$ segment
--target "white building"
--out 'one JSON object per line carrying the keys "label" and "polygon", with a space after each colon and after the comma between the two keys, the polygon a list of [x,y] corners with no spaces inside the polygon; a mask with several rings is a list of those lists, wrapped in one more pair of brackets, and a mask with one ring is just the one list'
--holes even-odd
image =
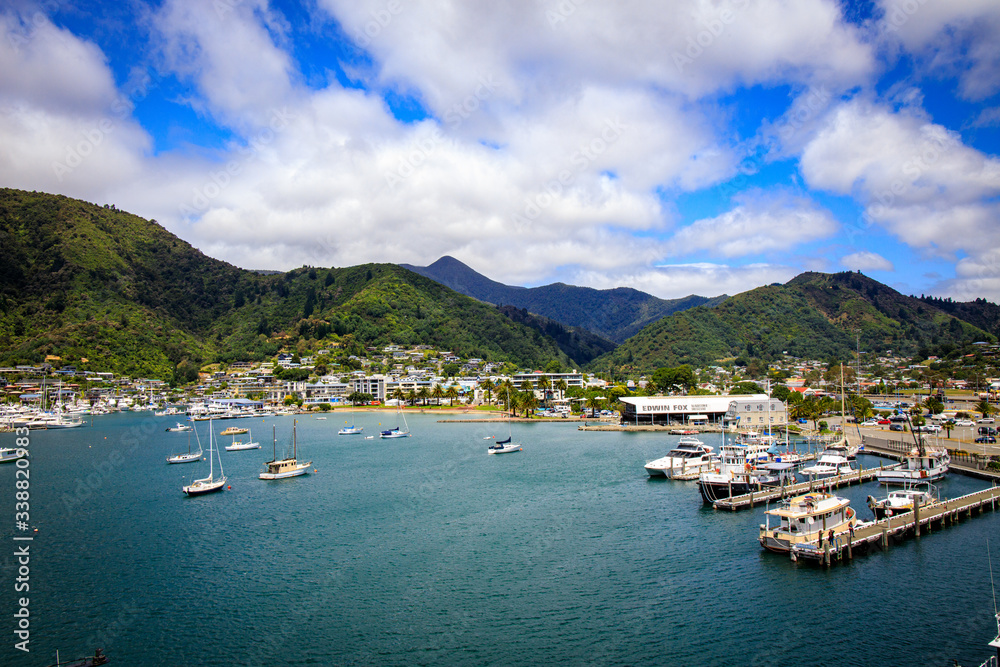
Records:
{"label": "white building", "polygon": [[780,425],[788,422],[784,404],[776,399],[770,399],[764,394],[748,395],[717,395],[626,397],[620,399],[625,406],[622,424],[653,424],[668,425],[709,424],[735,424],[741,428],[765,428],[770,425]]}

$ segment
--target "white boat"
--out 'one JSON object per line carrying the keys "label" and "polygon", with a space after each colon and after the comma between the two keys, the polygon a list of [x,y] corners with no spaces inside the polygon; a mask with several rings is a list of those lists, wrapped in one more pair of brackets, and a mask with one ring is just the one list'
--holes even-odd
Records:
{"label": "white boat", "polygon": [[259,478],[265,480],[274,480],[287,478],[306,474],[312,462],[301,463],[297,459],[296,421],[293,422],[293,452],[292,457],[279,460],[276,457],[276,439],[273,431],[273,442],[274,452],[272,460],[266,463],[266,469],[259,474]]}
{"label": "white boat", "polygon": [[[227,480],[223,472],[221,456],[217,447],[213,448],[213,443],[214,439],[212,426],[210,420],[209,425],[209,452],[210,472],[208,477],[200,479],[194,480],[190,485],[182,487],[183,492],[189,496],[202,495],[222,490]],[[220,475],[218,478],[214,477],[214,466],[213,449],[219,458],[220,468]]]}
{"label": "white boat", "polygon": [[44,413],[39,415],[35,418],[27,422],[26,426],[30,429],[35,430],[44,430],[74,428],[83,426],[84,423],[80,417],[73,418],[58,414]]}
{"label": "white boat", "polygon": [[691,437],[684,437],[679,440],[674,448],[666,456],[646,463],[645,468],[650,477],[663,477],[672,478],[678,475],[684,475],[692,473],[699,473],[713,469],[719,458],[711,456],[712,447],[704,444],[701,440]]}
{"label": "white boat", "polygon": [[247,442],[237,441],[234,434],[232,444],[225,447],[226,451],[237,451],[255,449],[260,449],[260,443],[253,441],[252,434],[248,428]]}
{"label": "white boat", "polygon": [[508,427],[508,438],[504,440],[498,440],[488,448],[487,453],[491,455],[496,454],[501,454],[522,451],[522,447],[520,443],[516,443],[512,442],[512,437],[510,417],[510,413],[506,412],[506,420]]}
{"label": "white boat", "polygon": [[848,447],[845,440],[829,446],[820,454],[815,464],[803,468],[799,471],[804,475],[817,479],[852,473],[856,471],[849,459]]}
{"label": "white boat", "polygon": [[699,490],[705,503],[711,504],[717,500],[745,494],[776,483],[774,476],[758,468],[768,461],[768,446],[762,443],[754,444],[742,444],[735,442],[722,446],[719,461],[713,469],[703,472],[699,476]]}
{"label": "white boat", "polygon": [[[350,426],[346,426],[338,430],[338,435],[357,435],[363,433],[363,427],[356,426],[354,423],[354,417],[353,419],[354,411],[352,402],[352,421]],[[347,424],[346,420],[344,424]]]}
{"label": "white boat", "polygon": [[178,421],[174,427],[169,427],[165,429],[168,432],[184,432],[193,431],[193,426],[189,425],[182,424]]}
{"label": "white boat", "polygon": [[[850,531],[856,515],[848,499],[821,492],[814,492],[789,498],[780,508],[766,511],[767,523],[760,525],[759,541],[762,547],[774,552],[787,553],[796,545],[806,543],[817,542],[839,536]],[[779,518],[779,524],[775,529],[770,527],[771,516]]]}
{"label": "white boat", "polygon": [[950,456],[947,449],[929,449],[925,447],[922,436],[918,440],[918,446],[913,448],[903,459],[900,466],[890,469],[879,470],[875,475],[880,484],[904,485],[915,483],[939,481],[947,474],[950,464]]}
{"label": "white boat", "polygon": [[398,425],[390,430],[384,430],[380,432],[380,438],[386,439],[391,438],[395,438],[410,437],[410,433],[403,413],[398,403],[397,404],[397,420],[401,418],[403,421],[404,426],[401,430]]}
{"label": "white boat", "polygon": [[203,452],[197,432],[195,430],[195,437],[199,444],[199,448],[197,452],[191,452],[190,441],[190,435],[188,438],[188,452],[171,456],[166,459],[168,463],[173,464],[188,463],[197,461],[201,459]]}
{"label": "white boat", "polygon": [[873,512],[877,520],[907,512],[912,512],[915,506],[922,507],[935,503],[935,498],[929,483],[924,490],[914,487],[910,487],[890,492],[885,499],[877,500],[872,496],[868,496],[868,506]]}
{"label": "white boat", "polygon": [[0,448],[0,463],[7,463],[16,461],[26,455],[27,451],[22,448]]}

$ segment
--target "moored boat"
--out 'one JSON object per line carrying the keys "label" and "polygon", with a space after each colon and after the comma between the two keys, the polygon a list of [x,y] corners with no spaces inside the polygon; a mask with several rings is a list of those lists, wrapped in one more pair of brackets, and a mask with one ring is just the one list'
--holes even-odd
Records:
{"label": "moored boat", "polygon": [[[313,462],[298,462],[297,457],[296,420],[293,424],[293,449],[292,456],[284,459],[278,460],[276,457],[276,448],[271,461],[265,463],[266,469],[258,475],[261,480],[274,480],[287,478],[306,474]],[[276,439],[273,433],[273,447],[275,447]]]}
{"label": "moored boat", "polygon": [[[848,499],[821,492],[813,492],[789,498],[780,508],[766,511],[767,523],[760,525],[759,542],[765,549],[780,553],[787,553],[797,544],[820,542],[825,539],[835,538],[852,530],[856,515]],[[777,517],[780,521],[778,527],[770,528],[770,517]]]}
{"label": "moored boat", "polygon": [[644,467],[650,477],[663,477],[672,478],[678,475],[684,475],[704,472],[709,470],[714,466],[718,459],[712,456],[712,447],[704,444],[701,440],[691,437],[683,437],[677,443],[664,457],[648,462]]}
{"label": "moored boat", "polygon": [[906,488],[889,492],[886,498],[878,500],[872,496],[868,496],[868,505],[877,520],[907,512],[912,512],[915,507],[923,507],[935,503],[935,498],[929,483],[924,490],[913,487]]}

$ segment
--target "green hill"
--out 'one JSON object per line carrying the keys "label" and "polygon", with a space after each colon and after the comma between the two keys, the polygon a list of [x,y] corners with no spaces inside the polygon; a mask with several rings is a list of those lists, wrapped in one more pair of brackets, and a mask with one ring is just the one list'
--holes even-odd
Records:
{"label": "green hill", "polygon": [[857,346],[857,333],[863,350],[914,354],[921,346],[993,339],[989,333],[917,298],[906,296],[862,274],[848,272],[835,274],[803,273],[785,284],[761,287],[729,298],[715,307],[700,306],[674,314],[650,325],[609,354],[596,359],[590,367],[624,366],[643,371],[686,363],[699,366],[721,359],[742,357],[770,360],[784,353],[803,358],[821,359],[850,357]]}
{"label": "green hill", "polygon": [[47,355],[61,356],[63,363],[139,376],[188,379],[205,362],[265,359],[283,348],[293,348],[301,340],[312,346],[347,338],[367,346],[429,344],[464,355],[539,368],[554,358],[567,365],[571,362],[552,339],[535,330],[512,321],[491,307],[395,265],[369,265],[339,269],[304,269],[272,274],[244,270],[206,256],[159,225],[125,212],[56,195],[0,188],[0,364],[41,363]]}
{"label": "green hill", "polygon": [[567,326],[584,328],[603,338],[619,343],[636,334],[646,325],[670,314],[700,305],[713,305],[726,299],[725,295],[713,298],[692,295],[678,299],[664,300],[631,288],[620,288],[601,290],[558,283],[532,288],[505,285],[487,278],[456,259],[446,256],[426,267],[407,265],[402,266],[439,282],[457,291],[485,302],[497,305],[507,305],[546,317]]}

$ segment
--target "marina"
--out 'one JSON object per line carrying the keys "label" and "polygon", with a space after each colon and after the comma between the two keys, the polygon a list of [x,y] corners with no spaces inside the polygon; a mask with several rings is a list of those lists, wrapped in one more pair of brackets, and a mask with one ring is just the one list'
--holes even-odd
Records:
{"label": "marina", "polygon": [[[37,655],[86,655],[101,647],[112,664],[194,664],[214,666],[237,664],[728,664],[737,651],[743,664],[803,664],[804,655],[824,655],[831,635],[852,637],[853,665],[881,665],[892,654],[907,664],[981,664],[995,631],[984,538],[1000,534],[1000,513],[981,507],[942,519],[916,539],[904,539],[903,519],[893,516],[889,551],[872,544],[864,558],[834,557],[837,567],[819,568],[803,550],[797,560],[762,549],[757,538],[766,508],[724,513],[702,505],[696,484],[647,476],[642,465],[670,450],[680,437],[659,433],[594,432],[583,435],[566,422],[512,423],[513,439],[535,444],[513,457],[486,456],[484,439],[498,435],[498,423],[437,424],[437,415],[407,415],[413,436],[407,440],[337,438],[338,421],[300,420],[296,437],[317,470],[294,481],[261,483],[256,474],[272,451],[224,452],[226,491],[187,499],[179,487],[205,475],[210,464],[169,467],[163,459],[184,444],[163,429],[177,420],[145,412],[100,416],[86,429],[32,433],[31,467],[46,482],[33,487],[37,593],[33,588],[32,616],[38,619],[31,657],[13,655],[6,666],[38,665]],[[984,491],[990,482],[951,473],[938,483],[943,497],[959,498]],[[847,498],[863,520],[872,518],[864,499],[881,491],[873,482],[842,486],[832,493]],[[253,429],[277,430],[277,448],[291,444],[293,417],[269,417]],[[690,629],[692,617],[705,627],[729,629],[721,640]],[[192,611],[191,599],[213,590],[214,603]],[[803,624],[801,609],[822,607],[825,613]],[[733,593],[724,600],[705,593],[724,583]],[[768,619],[768,632],[739,620],[750,617]],[[903,604],[926,623],[893,612]],[[88,541],[102,544],[100,551],[75,548]],[[0,475],[13,480],[13,466],[1,466]],[[120,484],[121,478],[142,478],[142,484]],[[906,580],[905,591],[886,583]],[[0,533],[10,541],[12,525]]]}

